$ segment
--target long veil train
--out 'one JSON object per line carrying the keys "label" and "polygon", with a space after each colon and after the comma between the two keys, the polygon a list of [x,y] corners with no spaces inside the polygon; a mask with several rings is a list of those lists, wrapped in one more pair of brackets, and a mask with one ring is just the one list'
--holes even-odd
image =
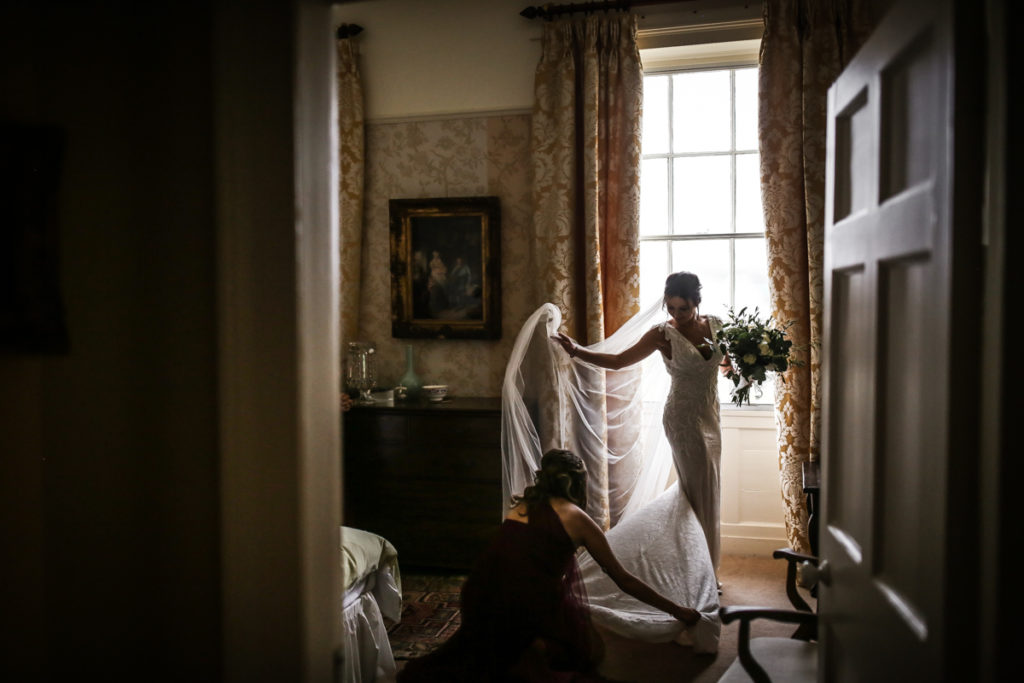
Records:
{"label": "long veil train", "polygon": [[[658,643],[675,639],[701,652],[716,652],[720,630],[716,580],[703,531],[677,482],[672,453],[660,420],[671,382],[658,352],[637,365],[620,370],[605,370],[569,357],[550,338],[561,325],[561,313],[553,304],[544,304],[528,318],[518,334],[506,371],[502,392],[503,501],[531,484],[543,452],[552,447],[568,448],[583,458],[589,472],[588,513],[606,529],[610,545],[624,566],[667,597],[702,612],[701,622],[688,629],[668,615],[622,593],[583,550],[579,559],[593,616],[597,623],[621,635]],[[609,338],[586,348],[597,352],[616,353],[634,344],[646,331],[666,318],[659,299],[639,312]]]}

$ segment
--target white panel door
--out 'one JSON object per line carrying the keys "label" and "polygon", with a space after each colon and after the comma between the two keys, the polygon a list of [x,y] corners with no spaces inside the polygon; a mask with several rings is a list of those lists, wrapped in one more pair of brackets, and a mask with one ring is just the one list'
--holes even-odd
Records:
{"label": "white panel door", "polygon": [[964,617],[954,596],[960,571],[954,545],[971,536],[957,518],[973,514],[963,493],[964,444],[972,439],[977,401],[960,363],[978,363],[977,287],[971,274],[978,260],[969,232],[978,226],[956,220],[964,203],[974,202],[971,161],[956,158],[965,136],[974,135],[956,117],[958,102],[971,88],[956,93],[954,2],[943,0],[932,2],[902,2],[894,7],[830,89],[826,235],[823,439],[823,509],[820,547],[825,566],[820,595],[821,681],[949,680],[950,648],[972,647],[949,629]]}

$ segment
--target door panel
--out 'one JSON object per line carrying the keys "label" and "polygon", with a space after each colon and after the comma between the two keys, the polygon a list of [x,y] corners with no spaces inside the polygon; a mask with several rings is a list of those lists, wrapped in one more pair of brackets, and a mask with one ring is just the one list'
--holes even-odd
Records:
{"label": "door panel", "polygon": [[[929,299],[928,282],[930,259],[923,255],[888,262],[880,265],[881,333],[879,364],[880,389],[879,420],[880,438],[877,462],[879,469],[876,518],[886,522],[879,525],[874,555],[876,576],[909,605],[922,605],[928,597],[922,594],[920,576],[927,568],[924,563],[925,551],[923,540],[928,527],[925,510],[919,505],[935,482],[928,482],[931,465],[923,448],[924,434],[919,430],[930,422],[918,389],[927,384],[929,355],[919,352],[928,346],[922,317],[915,314],[921,302]],[[900,381],[884,381],[890,377],[898,377]]]}
{"label": "door panel", "polygon": [[833,272],[832,318],[833,348],[836,356],[845,360],[834,366],[833,405],[836,413],[849,418],[832,424],[832,478],[846,482],[848,486],[833,488],[830,501],[831,523],[834,528],[842,530],[846,551],[858,563],[863,553],[862,543],[869,542],[871,537],[871,510],[863,504],[862,492],[870,489],[873,480],[871,455],[872,445],[871,426],[873,377],[870,349],[870,329],[856,322],[865,317],[863,313],[870,301],[865,268],[860,265]]}
{"label": "door panel", "polygon": [[826,188],[825,287],[826,325],[823,350],[823,501],[821,554],[832,572],[820,588],[822,681],[941,680],[949,676],[946,622],[955,609],[951,544],[959,540],[948,535],[963,499],[954,473],[964,454],[951,451],[951,417],[973,397],[950,394],[962,374],[952,353],[977,319],[973,311],[953,311],[965,293],[954,286],[959,272],[972,267],[973,254],[953,248],[958,196],[954,183],[956,136],[963,132],[954,122],[952,1],[903,2],[895,6],[837,80],[829,92],[828,169]]}
{"label": "door panel", "polygon": [[870,163],[870,153],[874,146],[871,111],[867,107],[867,88],[862,88],[846,105],[843,111],[835,117],[837,155],[836,153],[835,219],[837,223],[851,214],[867,208],[873,204],[872,189],[871,185],[860,181],[859,177]]}
{"label": "door panel", "polygon": [[902,51],[881,73],[881,97],[882,137],[880,146],[881,160],[881,197],[882,201],[916,185],[930,181],[934,156],[934,135],[930,134],[938,123],[936,116],[942,104],[936,99],[939,92],[937,61],[938,55],[930,26],[924,26],[921,30]]}

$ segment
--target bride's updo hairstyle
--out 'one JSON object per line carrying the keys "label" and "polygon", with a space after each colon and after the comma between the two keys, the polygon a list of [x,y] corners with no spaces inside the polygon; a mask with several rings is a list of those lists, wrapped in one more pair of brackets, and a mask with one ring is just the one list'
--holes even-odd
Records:
{"label": "bride's updo hairstyle", "polygon": [[585,509],[587,501],[587,474],[585,466],[581,458],[570,451],[562,449],[551,449],[542,456],[540,469],[535,471],[534,484],[526,488],[521,496],[512,495],[511,508],[525,502],[529,508],[537,503],[553,497],[565,498],[579,507]]}
{"label": "bride's updo hairstyle", "polygon": [[680,297],[686,299],[696,306],[700,304],[701,300],[701,285],[698,276],[693,273],[685,271],[681,271],[672,274],[667,277],[665,285],[663,302],[673,297]]}

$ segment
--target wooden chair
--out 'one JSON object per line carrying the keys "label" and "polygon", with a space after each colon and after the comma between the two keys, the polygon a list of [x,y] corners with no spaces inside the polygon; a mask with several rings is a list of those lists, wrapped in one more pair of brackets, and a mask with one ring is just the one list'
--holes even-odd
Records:
{"label": "wooden chair", "polygon": [[[817,616],[797,590],[797,564],[806,563],[806,574],[811,576],[818,563],[817,557],[796,553],[787,548],[774,551],[773,558],[787,560],[786,593],[794,610],[749,606],[722,606],[718,612],[724,625],[739,620],[738,657],[719,680],[724,683],[750,682],[765,683],[776,681],[788,683],[813,682],[817,680]],[[780,622],[796,624],[797,628],[791,637],[750,637],[750,625],[754,619],[769,619]],[[800,584],[807,588],[814,587],[806,580]]]}

